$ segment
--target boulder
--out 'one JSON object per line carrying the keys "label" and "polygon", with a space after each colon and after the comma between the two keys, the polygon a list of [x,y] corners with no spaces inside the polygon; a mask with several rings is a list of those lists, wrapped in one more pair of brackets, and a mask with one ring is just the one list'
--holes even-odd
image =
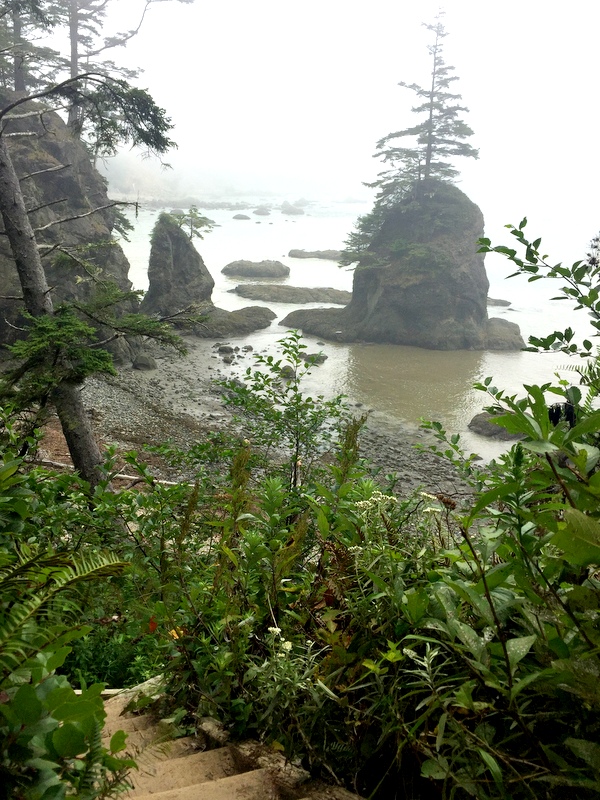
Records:
{"label": "boulder", "polygon": [[268,207],[264,206],[259,206],[252,212],[256,215],[263,216],[269,216],[270,214],[270,210]]}
{"label": "boulder", "polygon": [[489,412],[483,411],[474,416],[468,424],[468,428],[475,433],[482,436],[502,441],[511,441],[523,438],[520,434],[511,434],[506,429],[491,421],[495,418]]}
{"label": "boulder", "polygon": [[519,327],[517,324],[502,318],[490,318],[487,322],[487,330],[486,345],[487,349],[496,351],[517,350],[525,348],[525,344],[521,336]]}
{"label": "boulder", "polygon": [[290,273],[290,269],[281,262],[272,260],[264,260],[260,262],[253,262],[245,260],[238,260],[228,264],[221,270],[222,274],[240,277],[261,278],[281,278],[288,277]]}
{"label": "boulder", "polygon": [[146,371],[154,370],[157,368],[157,364],[155,360],[152,356],[143,353],[139,353],[134,359],[132,363],[132,367],[137,370]]}
{"label": "boulder", "polygon": [[235,220],[250,220],[251,218],[247,215],[240,213],[237,214],[233,216],[234,221]]}
{"label": "boulder", "polygon": [[246,298],[268,302],[301,304],[317,302],[345,305],[351,301],[351,292],[326,287],[320,288],[295,287],[284,285],[262,284],[245,284],[237,286],[230,291]]}
{"label": "boulder", "polygon": [[304,309],[292,312],[280,324],[322,337],[345,342],[359,341],[384,342],[445,350],[484,350],[493,342],[494,349],[514,350],[525,346],[516,328],[499,330],[496,324],[488,328],[487,305],[488,282],[482,254],[477,252],[477,239],[483,236],[483,217],[478,207],[457,187],[440,181],[422,181],[412,194],[384,212],[381,224],[361,258],[354,274],[352,300],[345,309]]}
{"label": "boulder", "polygon": [[148,273],[149,288],[141,304],[141,310],[150,315],[171,316],[191,306],[199,306],[210,302],[214,281],[192,242],[179,226],[171,215],[163,213],[159,217],[153,229]]}
{"label": "boulder", "polygon": [[286,201],[284,201],[281,206],[281,212],[288,215],[304,215],[304,210],[297,206],[293,205]]}
{"label": "boulder", "polygon": [[276,314],[264,306],[252,306],[231,312],[211,306],[203,310],[204,319],[202,323],[194,327],[193,331],[194,335],[200,338],[219,338],[244,336],[257,330],[269,327]]}
{"label": "boulder", "polygon": [[511,305],[511,302],[503,299],[496,299],[488,297],[487,300],[487,304],[491,306],[497,306],[507,307]]}
{"label": "boulder", "polygon": [[342,251],[332,249],[326,250],[307,251],[300,249],[291,249],[288,254],[289,257],[302,259],[311,258],[326,260],[339,261],[342,256]]}

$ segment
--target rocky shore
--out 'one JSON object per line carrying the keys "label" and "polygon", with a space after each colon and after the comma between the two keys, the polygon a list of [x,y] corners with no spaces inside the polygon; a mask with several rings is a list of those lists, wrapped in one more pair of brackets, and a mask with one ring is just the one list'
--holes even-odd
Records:
{"label": "rocky shore", "polygon": [[[178,358],[170,354],[156,354],[157,369],[145,371],[122,367],[116,377],[88,379],[83,390],[85,403],[94,421],[98,435],[105,444],[114,444],[120,449],[140,449],[145,444],[157,445],[169,440],[179,447],[185,448],[206,436],[208,432],[235,428],[235,423],[222,397],[222,388],[215,382],[230,376],[228,369],[219,358],[216,348],[209,349],[205,344],[196,346],[191,342],[189,357]],[[382,477],[391,472],[398,474],[396,493],[405,496],[419,488],[432,493],[441,493],[455,497],[469,492],[450,463],[432,453],[417,450],[414,445],[428,443],[424,433],[403,430],[379,419],[371,412],[361,435],[361,454],[370,461]],[[177,476],[166,474],[162,471],[157,477],[172,479]],[[365,408],[355,408],[357,416],[365,412]]]}

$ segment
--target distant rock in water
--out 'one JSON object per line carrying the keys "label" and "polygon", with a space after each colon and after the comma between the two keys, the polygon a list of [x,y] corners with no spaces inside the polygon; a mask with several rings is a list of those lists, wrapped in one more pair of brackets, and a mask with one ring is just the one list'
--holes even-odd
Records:
{"label": "distant rock in water", "polygon": [[342,252],[338,250],[325,250],[307,251],[300,249],[291,249],[288,254],[289,257],[301,259],[313,258],[325,260],[339,261],[342,256]]}
{"label": "distant rock in water", "polygon": [[241,336],[246,335],[254,331],[268,327],[276,316],[271,310],[262,306],[252,306],[230,312],[211,306],[206,313],[206,317],[201,326],[194,330],[194,334],[200,338],[211,338]]}
{"label": "distant rock in water", "polygon": [[511,434],[503,427],[493,422],[494,417],[489,412],[483,411],[474,416],[468,424],[468,428],[476,434],[501,441],[511,441],[523,438],[522,434]]}
{"label": "distant rock in water", "polygon": [[519,327],[517,324],[502,318],[490,318],[487,322],[486,332],[487,336],[486,349],[497,351],[512,350],[519,350],[525,347],[524,341],[521,336]]}
{"label": "distant rock in water", "polygon": [[240,213],[237,214],[233,216],[234,221],[235,220],[250,220],[251,218],[247,215]]}
{"label": "distant rock in water", "polygon": [[305,213],[303,209],[297,206],[293,205],[286,201],[284,201],[281,206],[281,212],[288,215],[302,215]]}
{"label": "distant rock in water", "polygon": [[263,216],[269,216],[270,214],[270,210],[268,207],[264,206],[259,206],[252,212],[256,215]]}
{"label": "distant rock in water", "polygon": [[500,299],[496,299],[488,297],[487,299],[487,303],[489,306],[506,307],[510,306],[511,302],[506,300]]}
{"label": "distant rock in water", "polygon": [[246,298],[268,302],[303,304],[316,302],[346,305],[350,302],[352,296],[350,292],[327,287],[321,288],[296,287],[284,285],[260,284],[243,284],[230,291]]}
{"label": "distant rock in water", "polygon": [[281,262],[272,260],[266,260],[259,262],[253,262],[245,260],[239,260],[227,264],[221,271],[223,274],[232,276],[256,278],[279,278],[288,277],[290,273],[290,269]]}
{"label": "distant rock in water", "polygon": [[151,250],[148,270],[149,288],[141,304],[141,309],[144,313],[162,316],[169,316],[193,305],[209,303],[214,285],[214,281],[201,257],[188,237],[169,214],[163,213],[159,217],[153,230],[151,241]]}
{"label": "distant rock in water", "polygon": [[477,240],[484,234],[483,217],[479,208],[457,187],[444,182],[429,181],[418,185],[418,189],[394,206],[384,210],[382,223],[364,252],[354,273],[352,301],[345,309],[296,310],[279,323],[321,337],[345,342],[360,341],[384,342],[444,350],[481,350],[486,349],[515,350],[525,346],[516,324],[487,319],[487,294],[489,286],[482,254],[477,252]]}

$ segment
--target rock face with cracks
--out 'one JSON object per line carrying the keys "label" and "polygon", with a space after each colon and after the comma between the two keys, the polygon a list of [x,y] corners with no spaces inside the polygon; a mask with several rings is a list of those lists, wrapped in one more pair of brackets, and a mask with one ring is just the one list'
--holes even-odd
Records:
{"label": "rock face with cracks", "polygon": [[489,285],[482,255],[478,253],[477,241],[484,233],[482,212],[465,194],[453,185],[435,181],[421,184],[419,193],[405,198],[397,205],[386,210],[379,230],[362,256],[354,274],[352,301],[345,309],[298,310],[288,315],[281,324],[323,337],[340,341],[362,341],[383,342],[446,350],[472,349],[516,350],[524,346],[517,325],[506,321],[488,320],[486,300]]}
{"label": "rock face with cracks", "polygon": [[[88,301],[95,290],[95,280],[109,280],[128,292],[132,287],[128,279],[129,264],[121,248],[111,235],[118,215],[107,195],[106,182],[90,162],[89,154],[81,142],[73,138],[67,126],[57,114],[48,112],[5,119],[3,134],[20,134],[6,138],[11,158],[20,181],[25,200],[41,251],[43,264],[55,307],[62,301]],[[14,341],[22,324],[20,316],[23,304],[8,298],[21,296],[21,289],[13,257],[6,237],[0,237],[0,285],[4,299],[0,297],[0,342],[7,343]],[[121,338],[110,344],[109,348],[118,361],[124,361],[131,357],[132,351],[129,343]],[[40,111],[39,107],[31,102],[21,109],[28,112]],[[64,248],[77,258],[66,258],[56,247]],[[124,311],[134,311],[137,303],[125,303]]]}

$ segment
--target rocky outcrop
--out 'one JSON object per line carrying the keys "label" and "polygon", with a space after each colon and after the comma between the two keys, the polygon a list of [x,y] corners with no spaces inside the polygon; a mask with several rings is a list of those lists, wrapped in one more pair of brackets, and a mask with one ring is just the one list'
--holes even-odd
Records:
{"label": "rocky outcrop", "polygon": [[262,306],[252,306],[230,312],[212,306],[202,312],[206,315],[201,325],[194,327],[194,335],[200,338],[217,338],[243,336],[259,329],[269,327],[276,314],[269,309]]}
{"label": "rocky outcrop", "polygon": [[252,212],[256,215],[261,216],[269,216],[270,214],[270,209],[266,206],[259,206]]}
{"label": "rocky outcrop", "polygon": [[234,221],[235,220],[250,220],[250,217],[245,214],[239,213],[233,216]]}
{"label": "rocky outcrop", "polygon": [[158,219],[153,230],[151,242],[151,250],[148,270],[149,288],[141,304],[142,311],[150,315],[171,316],[191,306],[202,305],[210,301],[214,282],[201,257],[186,234],[182,230],[171,215],[163,213]]}
{"label": "rocky outcrop", "polygon": [[313,258],[325,260],[339,261],[342,256],[342,252],[338,250],[331,250],[333,249],[325,250],[307,251],[300,249],[291,249],[288,254],[289,257],[302,259]]}
{"label": "rocky outcrop", "polygon": [[317,302],[324,303],[333,303],[341,305],[349,304],[352,296],[350,292],[327,287],[322,288],[295,287],[284,285],[260,284],[246,284],[237,286],[230,291],[246,298],[268,302],[301,304]]}
{"label": "rocky outcrop", "polygon": [[384,342],[445,350],[518,349],[524,346],[517,327],[505,322],[489,325],[486,303],[489,283],[484,268],[483,255],[477,252],[477,239],[483,236],[483,217],[478,207],[454,185],[432,181],[419,186],[419,192],[386,211],[381,225],[361,259],[354,275],[352,302],[344,309],[297,310],[280,322],[287,327],[300,328],[305,332],[334,340]]}
{"label": "rocky outcrop", "polygon": [[286,201],[284,201],[281,206],[281,213],[288,215],[302,215],[305,213],[303,209],[295,205],[293,205]]}
{"label": "rocky outcrop", "polygon": [[228,263],[221,271],[223,274],[238,277],[261,278],[268,278],[270,279],[288,277],[290,273],[290,269],[281,262],[272,260],[264,260],[260,262],[253,262],[245,260],[240,260]]}
{"label": "rocky outcrop", "polygon": [[[10,152],[23,192],[33,226],[37,231],[36,238],[42,248],[44,266],[55,304],[68,300],[88,301],[95,290],[95,283],[91,276],[115,282],[123,290],[128,291],[133,287],[128,279],[129,264],[123,252],[112,236],[117,216],[116,208],[111,208],[105,181],[93,167],[86,148],[72,137],[66,125],[56,113],[46,113],[4,120],[4,133],[26,133],[22,136],[6,137]],[[21,290],[13,258],[5,237],[0,237],[0,284],[3,296],[21,296]],[[16,334],[14,325],[19,326],[20,303],[0,298],[0,342],[13,342]],[[131,357],[131,347],[123,338],[111,343],[111,350],[119,362]],[[73,253],[78,260],[66,258],[50,248],[57,245]],[[137,304],[131,300],[122,310],[135,311]],[[20,111],[34,111],[35,105],[29,104]]]}
{"label": "rocky outcrop", "polygon": [[522,349],[525,345],[520,333],[519,326],[515,323],[509,321],[502,318],[492,318],[487,321],[486,336],[486,349],[495,351],[516,350]]}
{"label": "rocky outcrop", "polygon": [[479,435],[501,441],[514,441],[524,437],[520,434],[512,434],[504,428],[493,422],[494,416],[488,412],[482,411],[473,417],[468,424],[468,428],[473,432]]}

